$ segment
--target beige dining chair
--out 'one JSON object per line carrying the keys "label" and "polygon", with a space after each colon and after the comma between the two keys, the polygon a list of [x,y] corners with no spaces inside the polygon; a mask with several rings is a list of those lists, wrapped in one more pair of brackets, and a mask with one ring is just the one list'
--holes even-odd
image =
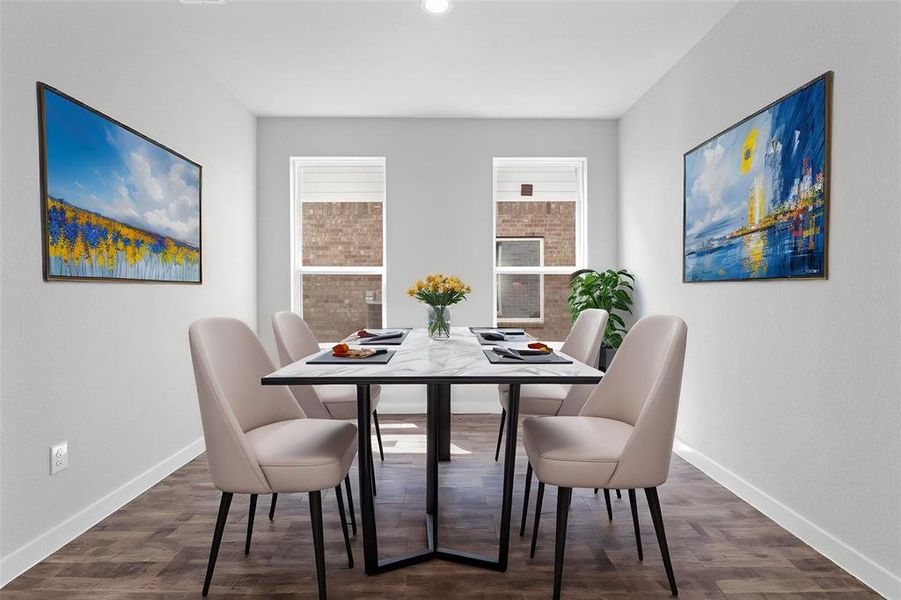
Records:
{"label": "beige dining chair", "polygon": [[[520,415],[577,415],[594,386],[589,385],[535,384],[521,385],[519,411]],[[586,309],[579,314],[559,351],[579,361],[593,366],[597,364],[600,349],[609,315],[607,311],[599,309]],[[498,385],[499,398],[502,410],[494,461],[498,461],[507,414],[509,395],[509,385]],[[520,533],[520,537],[524,537],[532,477],[532,467],[529,463],[526,472]],[[608,513],[612,520],[612,508],[608,489],[604,494],[608,509]]]}
{"label": "beige dining chair", "polygon": [[334,487],[337,497],[349,567],[354,567],[342,497],[341,482],[346,479],[357,450],[357,428],[350,423],[305,418],[299,406],[285,386],[261,386],[261,378],[275,369],[255,334],[240,320],[227,318],[209,318],[194,322],[189,329],[189,339],[209,468],[214,484],[222,493],[202,594],[208,593],[233,494],[251,494],[251,510],[244,553],[249,552],[256,496],[260,494],[291,493],[307,493],[309,498],[319,595],[321,599],[326,598],[326,582],[321,504],[321,491]]}
{"label": "beige dining chair", "polygon": [[[289,388],[306,416],[312,419],[324,419],[343,420],[356,419],[357,391],[355,385],[316,385],[312,386],[290,386]],[[286,366],[321,351],[318,340],[304,319],[292,311],[282,311],[272,314],[272,324],[281,366]],[[373,422],[381,459],[384,462],[384,453],[378,418],[377,407],[380,397],[381,385],[370,385],[370,393]],[[370,471],[373,475],[372,480],[373,494],[377,494],[374,471],[371,464]],[[277,498],[273,497],[270,512],[270,518],[274,511]],[[354,519],[353,529],[356,534],[356,524]]]}
{"label": "beige dining chair", "polygon": [[644,318],[635,324],[627,335],[602,380],[590,395],[578,416],[545,416],[526,419],[523,426],[524,447],[539,482],[538,503],[533,530],[533,553],[540,517],[540,506],[545,484],[558,485],[553,598],[560,597],[568,514],[573,488],[629,489],[634,520],[637,524],[635,489],[644,488],[672,595],[678,594],[667,544],[657,489],[668,477],[679,401],[688,327],[679,317],[658,315]]}

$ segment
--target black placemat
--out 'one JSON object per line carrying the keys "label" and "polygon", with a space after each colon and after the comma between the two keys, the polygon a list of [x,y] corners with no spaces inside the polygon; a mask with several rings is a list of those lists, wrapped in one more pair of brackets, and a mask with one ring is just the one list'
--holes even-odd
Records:
{"label": "black placemat", "polygon": [[508,328],[502,327],[483,327],[471,326],[469,328],[470,332],[477,335],[482,332],[489,331],[512,332],[520,332],[525,334],[525,330],[520,327],[512,327]]}
{"label": "black placemat", "polygon": [[331,349],[311,359],[307,360],[305,364],[356,364],[360,365],[369,364],[387,364],[396,352],[395,350],[391,350],[368,357],[364,358],[354,358],[333,356]]}
{"label": "black placemat", "polygon": [[[363,345],[401,345],[410,333],[411,329],[402,329],[403,333],[400,337],[396,337],[383,340],[379,340],[371,338],[359,338],[356,343]],[[400,330],[399,328],[394,330]]]}
{"label": "black placemat", "polygon": [[481,345],[496,345],[500,343],[530,342],[535,340],[535,338],[529,335],[505,335],[503,340],[492,339],[486,338],[483,334],[485,332],[477,332],[476,337]]}
{"label": "black placemat", "polygon": [[522,356],[523,360],[519,360],[500,355],[489,349],[484,349],[483,352],[492,364],[573,364],[572,360],[554,352],[542,355],[532,355]]}

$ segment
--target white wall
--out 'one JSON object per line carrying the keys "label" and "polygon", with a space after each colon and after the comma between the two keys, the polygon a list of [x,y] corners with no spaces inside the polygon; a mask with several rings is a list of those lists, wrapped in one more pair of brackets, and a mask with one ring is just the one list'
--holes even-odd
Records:
{"label": "white wall", "polygon": [[[159,15],[155,6],[147,4],[3,2],[2,31],[2,199],[2,340],[2,413],[1,582],[5,582],[202,450],[201,431],[187,342],[187,327],[194,319],[212,315],[231,315],[256,324],[255,119],[151,24]],[[203,286],[42,282],[38,141],[35,82],[42,79],[203,164]],[[49,445],[62,440],[69,440],[69,470],[49,476]]]}
{"label": "white wall", "polygon": [[437,271],[455,273],[475,288],[470,300],[453,308],[453,324],[490,324],[492,319],[492,158],[505,156],[588,157],[588,264],[593,267],[608,267],[616,264],[617,123],[613,121],[593,120],[374,119],[262,118],[258,120],[258,315],[260,332],[268,347],[273,348],[270,318],[273,311],[291,309],[290,253],[290,156],[385,156],[387,165],[387,255],[387,326],[423,326],[425,309],[404,294],[409,285],[426,274]]}
{"label": "white wall", "polygon": [[[689,324],[689,346],[677,436],[686,455],[838,563],[889,597],[901,597],[901,512],[897,501],[901,494],[901,364],[899,307],[901,254],[901,172],[901,5],[894,3],[783,3],[742,2],[623,117],[620,129],[620,259],[640,281],[640,309],[643,314],[665,312],[682,315]],[[683,152],[830,68],[835,71],[828,281],[779,281],[681,284],[682,160]]]}

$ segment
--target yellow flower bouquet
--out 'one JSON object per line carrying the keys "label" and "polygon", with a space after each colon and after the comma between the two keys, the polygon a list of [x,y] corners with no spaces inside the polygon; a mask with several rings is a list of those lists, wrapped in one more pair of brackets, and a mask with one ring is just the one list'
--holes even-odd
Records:
{"label": "yellow flower bouquet", "polygon": [[450,312],[448,307],[458,303],[466,299],[472,288],[455,276],[447,276],[440,273],[427,276],[424,280],[418,281],[408,289],[407,295],[429,306],[428,335],[436,339],[447,339],[450,334]]}

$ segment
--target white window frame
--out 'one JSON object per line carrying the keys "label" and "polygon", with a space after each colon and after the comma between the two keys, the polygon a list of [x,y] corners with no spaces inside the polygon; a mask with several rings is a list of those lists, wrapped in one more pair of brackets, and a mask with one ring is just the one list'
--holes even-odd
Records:
{"label": "white window frame", "polygon": [[[507,323],[543,323],[545,314],[544,307],[544,274],[562,274],[569,275],[582,268],[586,265],[587,248],[587,185],[588,173],[586,157],[494,157],[493,161],[492,178],[492,229],[493,301],[494,311],[492,319],[494,326]],[[501,167],[509,165],[526,165],[543,163],[570,164],[576,169],[577,190],[575,213],[575,265],[544,266],[544,242],[542,238],[541,267],[502,267],[497,264],[496,244],[498,240],[533,239],[535,238],[505,238],[497,236],[498,172]],[[499,274],[541,274],[540,289],[540,319],[498,318],[498,292],[497,279]],[[545,198],[523,197],[514,202],[547,202]]]}
{"label": "white window frame", "polygon": [[[544,323],[544,274],[539,273],[539,318],[497,318],[501,301],[501,295],[497,283],[498,272],[496,272],[494,284],[495,294],[495,313],[496,321],[495,325],[509,323]],[[539,244],[539,264],[537,268],[544,267],[544,238],[540,237],[495,237],[495,254],[494,259],[496,265],[497,259],[497,243],[509,241],[537,241]],[[537,267],[522,267],[525,268],[534,269]],[[502,274],[511,274],[508,270]],[[501,269],[505,269],[505,267],[495,267]],[[525,274],[535,274],[530,272]]]}
{"label": "white window frame", "polygon": [[[302,281],[303,275],[309,274],[322,275],[381,275],[382,325],[387,324],[387,304],[386,300],[387,282],[386,254],[387,222],[387,166],[385,157],[290,157],[290,191],[291,229],[290,233],[291,307],[293,311],[303,316],[303,302]],[[303,242],[302,238],[303,226],[302,195],[301,182],[297,176],[298,169],[307,166],[330,166],[358,164],[362,163],[382,167],[384,188],[381,200],[382,206],[382,266],[303,266]]]}

